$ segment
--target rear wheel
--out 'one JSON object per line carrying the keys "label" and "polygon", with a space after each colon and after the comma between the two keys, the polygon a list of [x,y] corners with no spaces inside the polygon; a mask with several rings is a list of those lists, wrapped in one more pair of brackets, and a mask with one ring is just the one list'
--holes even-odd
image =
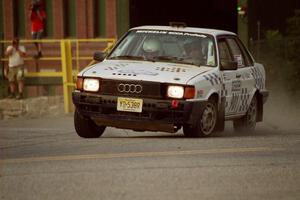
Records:
{"label": "rear wheel", "polygon": [[187,137],[205,137],[209,136],[215,131],[217,122],[217,104],[215,100],[211,99],[205,104],[205,105],[200,115],[199,119],[196,124],[191,125],[193,126],[186,125],[183,127],[184,135]]}
{"label": "rear wheel", "polygon": [[99,126],[94,123],[90,118],[85,117],[82,115],[76,110],[75,109],[74,120],[75,130],[80,137],[87,138],[97,138],[101,136],[104,132],[106,127],[104,126]]}
{"label": "rear wheel", "polygon": [[257,99],[255,95],[252,99],[247,112],[246,115],[239,119],[233,121],[234,129],[237,131],[250,131],[250,132],[254,130],[256,125],[258,109],[257,103]]}

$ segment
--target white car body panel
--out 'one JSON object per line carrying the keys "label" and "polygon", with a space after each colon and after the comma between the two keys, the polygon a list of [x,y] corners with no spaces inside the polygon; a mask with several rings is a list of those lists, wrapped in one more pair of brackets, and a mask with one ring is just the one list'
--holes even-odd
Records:
{"label": "white car body panel", "polygon": [[106,60],[102,62],[94,65],[80,73],[79,76],[94,77],[100,77],[106,79],[114,79],[146,81],[179,84],[187,84],[189,80],[198,75],[213,69],[212,67],[198,67],[191,65],[186,65],[173,63],[159,62],[139,61],[117,60]]}
{"label": "white car body panel", "polygon": [[[118,83],[108,84],[116,89],[117,85],[124,85],[123,81],[128,85],[137,85],[142,88],[143,82],[152,83],[165,83],[172,85],[192,86],[195,91],[194,98],[184,96],[182,92],[180,97],[168,95],[161,89],[167,85],[164,84],[158,89],[161,96],[156,99],[152,96],[147,96],[148,100],[169,101],[173,103],[173,99],[190,104],[205,104],[213,94],[218,97],[218,102],[212,104],[218,106],[218,110],[224,116],[223,121],[229,119],[237,119],[246,114],[252,99],[257,93],[266,92],[265,99],[268,95],[265,84],[266,75],[263,65],[255,62],[248,50],[241,45],[237,45],[239,50],[234,53],[230,51],[230,59],[222,59],[222,54],[226,48],[221,48],[222,40],[236,38],[235,43],[239,44],[236,34],[231,32],[211,29],[174,27],[164,26],[142,26],[131,29],[130,31],[141,30],[148,30],[144,32],[154,33],[162,31],[179,32],[183,32],[189,35],[206,34],[208,38],[212,38],[211,45],[204,50],[208,52],[205,58],[210,61],[210,57],[213,64],[207,62],[196,65],[194,61],[190,64],[181,64],[183,60],[178,59],[168,60],[150,60],[146,61],[141,55],[132,53],[131,56],[125,53],[118,56],[111,56],[114,52],[109,55],[103,61],[90,66],[79,73],[78,77],[84,78],[86,77],[91,78],[112,80]],[[127,91],[127,94],[122,93],[113,93],[112,96],[117,97],[124,95],[128,98],[136,98],[143,99],[142,95]],[[137,47],[142,46],[142,40],[135,46],[134,50],[138,49]],[[230,46],[227,40],[227,49],[233,50],[234,45]],[[225,69],[224,60],[228,61],[229,65]],[[196,110],[196,115],[198,115],[198,110],[188,108],[188,110]],[[152,84],[148,91],[153,91]],[[177,37],[174,43],[178,44]],[[184,90],[191,87],[182,87]],[[180,53],[185,52],[180,49]],[[171,47],[171,51],[175,48]],[[180,56],[173,56],[177,58]],[[265,94],[258,94],[262,96]],[[120,92],[125,91],[118,90]]]}

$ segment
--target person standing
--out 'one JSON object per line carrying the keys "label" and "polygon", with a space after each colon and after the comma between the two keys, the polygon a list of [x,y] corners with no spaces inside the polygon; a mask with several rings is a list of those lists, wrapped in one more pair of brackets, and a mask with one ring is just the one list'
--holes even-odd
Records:
{"label": "person standing", "polygon": [[9,59],[8,68],[6,65],[4,72],[5,77],[7,77],[9,81],[9,85],[10,91],[9,98],[13,98],[15,97],[16,87],[16,82],[17,80],[18,90],[18,94],[16,95],[16,99],[20,99],[23,97],[24,83],[24,61],[23,57],[26,55],[26,51],[25,47],[20,45],[19,43],[19,39],[18,38],[14,38],[12,42],[12,45],[8,46],[6,50],[5,55],[9,57]]}
{"label": "person standing", "polygon": [[[30,13],[29,13],[31,24],[31,29],[32,39],[42,39],[43,34],[44,30],[44,21],[46,18],[46,14],[42,4],[41,0],[33,0],[31,5],[30,8]],[[34,57],[34,58],[39,59],[41,56],[42,58],[42,47],[41,43],[38,43],[36,42],[34,43],[37,49],[37,53]]]}

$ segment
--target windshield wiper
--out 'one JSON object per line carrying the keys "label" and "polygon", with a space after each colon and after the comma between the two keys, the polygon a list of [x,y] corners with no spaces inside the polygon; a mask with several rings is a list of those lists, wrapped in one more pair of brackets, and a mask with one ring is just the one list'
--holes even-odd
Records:
{"label": "windshield wiper", "polygon": [[154,60],[159,61],[157,60],[164,61],[172,61],[176,63],[185,64],[196,65],[195,63],[191,62],[185,61],[185,59],[181,57],[167,56],[157,56],[153,58]]}
{"label": "windshield wiper", "polygon": [[126,55],[122,55],[118,56],[111,57],[108,59],[123,59],[138,60],[145,60],[145,58],[140,56],[136,56]]}
{"label": "windshield wiper", "polygon": [[163,60],[168,61],[182,61],[183,59],[183,58],[171,56],[157,56],[152,58],[156,60],[160,60],[165,61]]}

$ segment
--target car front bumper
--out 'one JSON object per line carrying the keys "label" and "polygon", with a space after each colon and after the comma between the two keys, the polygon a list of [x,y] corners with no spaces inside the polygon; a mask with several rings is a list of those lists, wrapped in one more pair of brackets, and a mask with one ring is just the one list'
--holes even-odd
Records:
{"label": "car front bumper", "polygon": [[130,129],[140,131],[155,131],[176,132],[183,124],[194,124],[198,117],[205,105],[205,101],[194,101],[178,100],[178,105],[176,108],[172,107],[172,100],[143,98],[143,105],[142,112],[140,113],[117,111],[117,96],[113,96],[94,94],[76,91],[72,93],[73,102],[78,112],[83,115],[92,119],[97,125],[108,126],[119,128]]}

